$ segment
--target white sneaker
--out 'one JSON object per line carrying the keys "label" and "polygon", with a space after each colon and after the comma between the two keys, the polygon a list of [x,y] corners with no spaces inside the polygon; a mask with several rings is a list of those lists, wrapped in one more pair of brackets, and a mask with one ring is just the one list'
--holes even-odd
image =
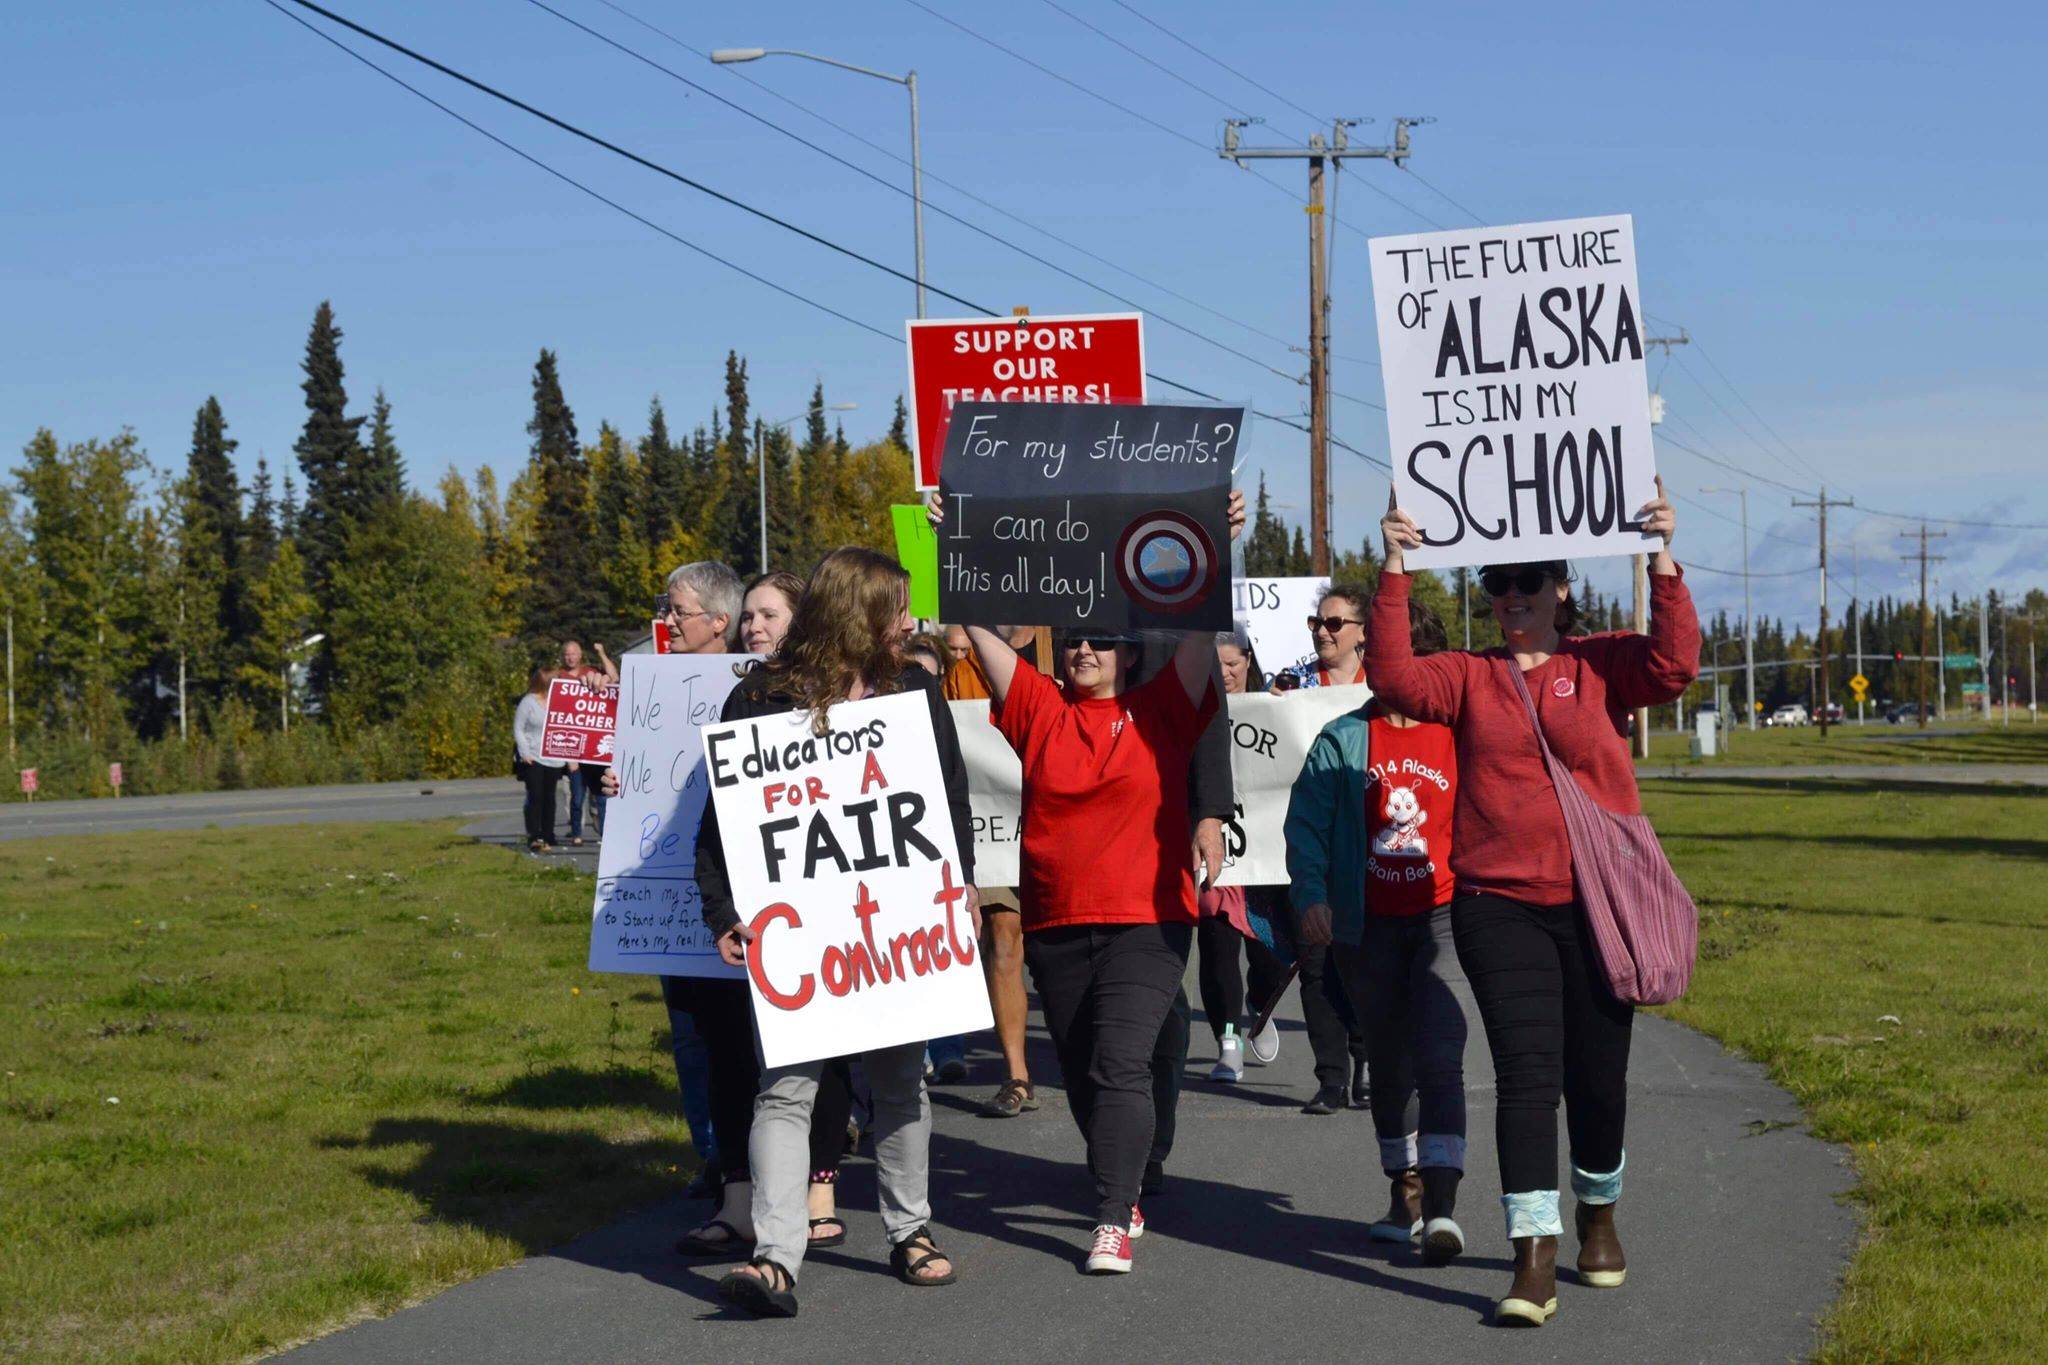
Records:
{"label": "white sneaker", "polygon": [[1232,1026],[1228,1026],[1219,1046],[1219,1058],[1209,1075],[1211,1081],[1234,1083],[1242,1080],[1244,1069],[1244,1049]]}
{"label": "white sneaker", "polygon": [[1269,1018],[1264,1027],[1250,1036],[1248,1051],[1251,1064],[1260,1066],[1269,1065],[1276,1061],[1280,1050],[1280,1032],[1275,1021]]}

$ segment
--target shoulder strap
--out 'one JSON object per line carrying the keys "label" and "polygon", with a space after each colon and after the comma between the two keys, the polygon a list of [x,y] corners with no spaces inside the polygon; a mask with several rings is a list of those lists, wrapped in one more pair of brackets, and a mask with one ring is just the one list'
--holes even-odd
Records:
{"label": "shoulder strap", "polygon": [[1504,661],[1515,687],[1523,702],[1534,733],[1547,765],[1554,765],[1556,761],[1545,736],[1541,722],[1521,670],[1511,652]]}

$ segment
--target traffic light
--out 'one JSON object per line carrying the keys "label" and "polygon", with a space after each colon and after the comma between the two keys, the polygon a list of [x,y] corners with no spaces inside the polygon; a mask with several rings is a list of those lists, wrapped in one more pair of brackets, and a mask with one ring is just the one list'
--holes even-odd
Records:
{"label": "traffic light", "polygon": [[1905,658],[1903,651],[1895,650],[1892,655],[1894,662],[1903,662]]}

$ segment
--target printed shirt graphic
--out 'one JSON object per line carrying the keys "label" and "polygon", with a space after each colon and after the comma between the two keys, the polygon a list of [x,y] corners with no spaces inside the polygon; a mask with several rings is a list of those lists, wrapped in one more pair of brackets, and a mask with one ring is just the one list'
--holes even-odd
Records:
{"label": "printed shirt graphic", "polygon": [[1449,727],[1431,722],[1398,727],[1375,710],[1370,719],[1369,752],[1371,759],[1365,790],[1365,817],[1368,831],[1367,912],[1385,917],[1421,914],[1450,901],[1455,881],[1450,869],[1452,821],[1456,795],[1455,739]]}

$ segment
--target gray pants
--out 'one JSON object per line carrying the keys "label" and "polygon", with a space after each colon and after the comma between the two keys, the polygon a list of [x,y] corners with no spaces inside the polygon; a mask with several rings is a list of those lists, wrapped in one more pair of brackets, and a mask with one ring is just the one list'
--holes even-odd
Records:
{"label": "gray pants", "polygon": [[[824,1060],[763,1070],[749,1139],[756,1255],[773,1260],[796,1279],[809,1243],[808,1193],[811,1170],[810,1125]],[[873,1118],[882,1221],[891,1245],[899,1243],[929,1221],[929,1152],[931,1124],[923,1070],[925,1045],[922,1040],[864,1053],[864,1068],[873,1096]]]}
{"label": "gray pants", "polygon": [[1468,1030],[1465,1004],[1470,995],[1452,937],[1450,909],[1446,906],[1408,917],[1366,916],[1359,945],[1333,945],[1333,961],[1365,1029],[1371,1085],[1371,1107],[1384,1170],[1392,1173],[1419,1167],[1464,1168],[1466,1121],[1462,1062]]}

